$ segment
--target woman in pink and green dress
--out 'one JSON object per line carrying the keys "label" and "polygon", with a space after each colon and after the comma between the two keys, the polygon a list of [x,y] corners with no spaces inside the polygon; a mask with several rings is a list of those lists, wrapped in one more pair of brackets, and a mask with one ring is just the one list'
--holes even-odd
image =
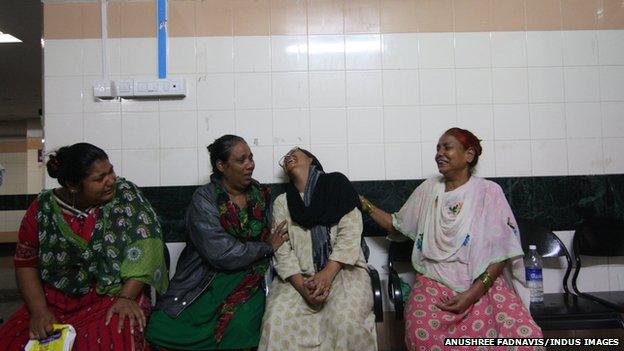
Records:
{"label": "woman in pink and green dress", "polygon": [[365,198],[361,198],[364,210],[393,237],[401,234],[415,241],[411,262],[418,274],[411,291],[405,312],[405,342],[409,350],[442,350],[445,337],[541,337],[542,333],[515,290],[513,285],[524,284],[523,253],[515,219],[501,188],[495,183],[472,174],[482,150],[479,139],[469,131],[452,127],[439,138],[435,159],[441,176],[428,179],[417,188],[398,212],[390,214],[375,207]]}

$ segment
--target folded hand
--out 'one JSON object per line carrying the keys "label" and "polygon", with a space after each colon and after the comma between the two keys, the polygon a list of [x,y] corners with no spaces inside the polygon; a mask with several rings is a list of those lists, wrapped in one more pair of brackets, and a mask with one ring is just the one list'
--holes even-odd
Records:
{"label": "folded hand", "polygon": [[327,298],[329,294],[329,289],[324,290],[318,288],[315,282],[311,277],[304,282],[304,287],[302,295],[307,302],[311,305],[317,307],[323,304]]}

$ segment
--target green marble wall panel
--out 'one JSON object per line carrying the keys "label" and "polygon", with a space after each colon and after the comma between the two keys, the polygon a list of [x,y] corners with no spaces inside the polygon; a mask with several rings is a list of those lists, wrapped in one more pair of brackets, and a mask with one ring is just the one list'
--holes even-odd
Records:
{"label": "green marble wall panel", "polygon": [[[582,219],[594,215],[605,216],[624,219],[624,175],[613,175],[536,177],[490,178],[502,187],[513,210],[516,217],[532,219],[553,230],[573,230]],[[174,186],[172,187],[146,187],[142,189],[145,195],[151,202],[160,218],[167,241],[185,241],[184,218],[186,209],[197,186]],[[423,180],[393,180],[388,181],[366,181],[354,182],[355,187],[359,193],[364,194],[380,208],[390,212],[398,210],[407,199],[411,193]],[[26,209],[29,203],[34,199],[35,195],[0,195],[0,210],[15,210]],[[365,216],[365,235],[384,235],[383,231]],[[285,191],[283,184],[270,184],[274,197]]]}

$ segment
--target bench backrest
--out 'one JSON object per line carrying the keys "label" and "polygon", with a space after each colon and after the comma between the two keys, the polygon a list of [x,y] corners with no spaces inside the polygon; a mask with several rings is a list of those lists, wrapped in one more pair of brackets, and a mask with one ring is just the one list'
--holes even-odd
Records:
{"label": "bench backrest", "polygon": [[575,292],[580,295],[585,293],[580,292],[577,284],[577,280],[582,266],[581,256],[592,256],[605,257],[624,256],[624,222],[616,219],[604,217],[592,217],[585,220],[578,225],[575,231],[573,241],[573,249],[576,265],[574,274],[572,280],[572,285]]}
{"label": "bench backrest", "polygon": [[532,220],[519,218],[517,219],[520,235],[522,248],[526,255],[529,251],[529,245],[536,245],[538,254],[542,257],[547,258],[565,257],[566,261],[566,271],[562,282],[565,293],[569,293],[568,287],[567,283],[572,269],[572,260],[569,252],[559,237],[550,230]]}
{"label": "bench backrest", "polygon": [[624,222],[612,218],[600,217],[594,217],[585,220],[579,225],[575,231],[573,242],[573,250],[576,256],[580,255],[608,257],[617,256],[624,256]]}

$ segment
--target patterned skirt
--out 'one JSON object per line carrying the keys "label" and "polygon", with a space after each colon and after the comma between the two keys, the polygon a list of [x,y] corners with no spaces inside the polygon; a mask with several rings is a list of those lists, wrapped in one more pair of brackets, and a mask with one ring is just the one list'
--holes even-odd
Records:
{"label": "patterned skirt", "polygon": [[[513,290],[507,286],[502,277],[499,277],[485,295],[463,313],[459,314],[440,310],[434,304],[440,302],[441,296],[451,296],[456,295],[454,291],[442,284],[419,274],[411,291],[404,316],[406,321],[405,342],[408,350],[474,350],[475,346],[465,347],[454,347],[444,346],[444,338],[542,338],[542,332]],[[484,346],[475,350],[504,350],[510,349],[506,347],[488,347]],[[532,350],[541,348],[526,347],[510,348],[516,350]]]}
{"label": "patterned skirt", "polygon": [[[60,323],[73,325],[77,334],[72,351],[96,351],[100,350],[127,351],[141,351],[150,349],[145,340],[142,332],[136,326],[133,335],[130,331],[128,319],[125,321],[124,328],[121,333],[117,333],[118,315],[113,315],[109,324],[105,326],[105,318],[109,309],[114,303],[116,299],[109,296],[98,295],[93,288],[85,295],[78,297],[70,297],[49,285],[45,285],[44,290],[48,307]],[[30,314],[25,304],[17,310],[0,328],[0,350],[7,351],[22,351],[29,339],[29,330]],[[150,306],[149,299],[141,294],[136,300],[147,317],[149,317]]]}

